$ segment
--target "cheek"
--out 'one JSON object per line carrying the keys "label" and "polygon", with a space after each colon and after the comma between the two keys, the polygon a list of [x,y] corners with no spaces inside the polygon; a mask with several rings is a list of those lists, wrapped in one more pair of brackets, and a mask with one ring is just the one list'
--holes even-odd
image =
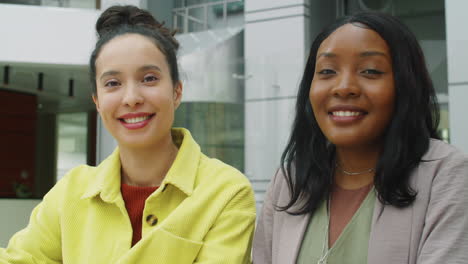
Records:
{"label": "cheek", "polygon": [[383,92],[379,94],[376,94],[374,98],[374,108],[375,106],[378,114],[375,118],[378,118],[377,124],[378,123],[380,127],[384,128],[388,126],[391,121],[394,114],[395,95],[393,91],[389,92]]}
{"label": "cheek", "polygon": [[101,115],[105,115],[112,114],[112,113],[118,106],[118,99],[114,97],[116,96],[104,95],[100,95],[99,99],[98,100],[99,108],[99,112]]}
{"label": "cheek", "polygon": [[173,97],[173,93],[171,92],[164,91],[158,90],[160,91],[155,91],[150,94],[147,98],[152,102],[149,103],[159,110],[160,111],[165,112],[169,112],[174,111],[175,101]]}
{"label": "cheek", "polygon": [[387,109],[388,114],[391,115],[393,114],[395,101],[395,91],[393,87],[388,87],[380,94],[375,96],[378,96],[380,103],[379,101],[380,106],[384,109]]}
{"label": "cheek", "polygon": [[314,112],[315,113],[319,108],[322,103],[321,103],[324,99],[324,94],[322,90],[313,83],[311,86],[309,93],[309,101],[311,105]]}

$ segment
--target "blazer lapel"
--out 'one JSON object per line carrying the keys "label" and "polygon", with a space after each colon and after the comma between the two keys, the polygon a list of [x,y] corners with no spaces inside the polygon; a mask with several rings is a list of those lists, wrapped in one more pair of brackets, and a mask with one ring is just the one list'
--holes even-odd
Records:
{"label": "blazer lapel", "polygon": [[[279,238],[278,249],[276,253],[276,259],[273,260],[273,263],[280,264],[295,264],[302,242],[305,233],[310,219],[310,214],[302,215],[290,215],[285,213],[280,230]],[[293,211],[297,209],[292,208]]]}

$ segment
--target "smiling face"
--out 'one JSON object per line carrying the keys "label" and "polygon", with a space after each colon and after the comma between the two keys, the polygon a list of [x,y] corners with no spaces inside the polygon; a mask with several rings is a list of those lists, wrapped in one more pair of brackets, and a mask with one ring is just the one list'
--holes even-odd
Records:
{"label": "smiling face", "polygon": [[380,147],[384,132],[392,117],[394,108],[395,96],[395,91],[391,57],[389,48],[385,41],[374,31],[357,25],[347,24],[340,27],[321,43],[317,53],[315,71],[311,85],[309,97],[315,117],[320,128],[329,141],[339,148],[347,148]]}
{"label": "smiling face", "polygon": [[97,96],[93,98],[105,126],[118,142],[120,146],[137,147],[145,147],[159,144],[164,140],[170,140],[170,130],[173,123],[175,110],[180,103],[182,92],[182,85],[178,82],[174,85],[165,56],[149,38],[138,34],[126,34],[116,37],[103,46],[96,61],[96,78]]}

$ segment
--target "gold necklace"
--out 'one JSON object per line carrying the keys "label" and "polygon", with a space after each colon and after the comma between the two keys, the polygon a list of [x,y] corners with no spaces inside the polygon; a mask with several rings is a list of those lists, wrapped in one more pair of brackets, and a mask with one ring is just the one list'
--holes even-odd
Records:
{"label": "gold necklace", "polygon": [[351,175],[349,176],[355,175],[359,175],[373,172],[375,171],[375,167],[373,168],[367,169],[362,171],[356,172],[350,172],[345,170],[338,165],[338,163],[336,163],[336,168],[337,168],[342,172],[347,175]]}

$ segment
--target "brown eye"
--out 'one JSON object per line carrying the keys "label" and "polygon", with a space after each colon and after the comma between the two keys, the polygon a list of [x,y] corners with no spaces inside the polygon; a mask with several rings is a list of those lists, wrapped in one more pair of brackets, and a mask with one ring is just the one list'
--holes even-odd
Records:
{"label": "brown eye", "polygon": [[107,87],[114,87],[120,85],[120,83],[114,80],[113,80],[106,82],[104,86]]}
{"label": "brown eye", "polygon": [[367,69],[361,72],[362,74],[371,75],[379,75],[383,74],[383,72],[375,69]]}
{"label": "brown eye", "polygon": [[331,75],[337,73],[333,70],[329,69],[324,69],[316,73],[323,75]]}
{"label": "brown eye", "polygon": [[143,80],[143,82],[154,82],[158,80],[158,79],[157,77],[152,75],[147,75],[149,76],[145,76]]}

